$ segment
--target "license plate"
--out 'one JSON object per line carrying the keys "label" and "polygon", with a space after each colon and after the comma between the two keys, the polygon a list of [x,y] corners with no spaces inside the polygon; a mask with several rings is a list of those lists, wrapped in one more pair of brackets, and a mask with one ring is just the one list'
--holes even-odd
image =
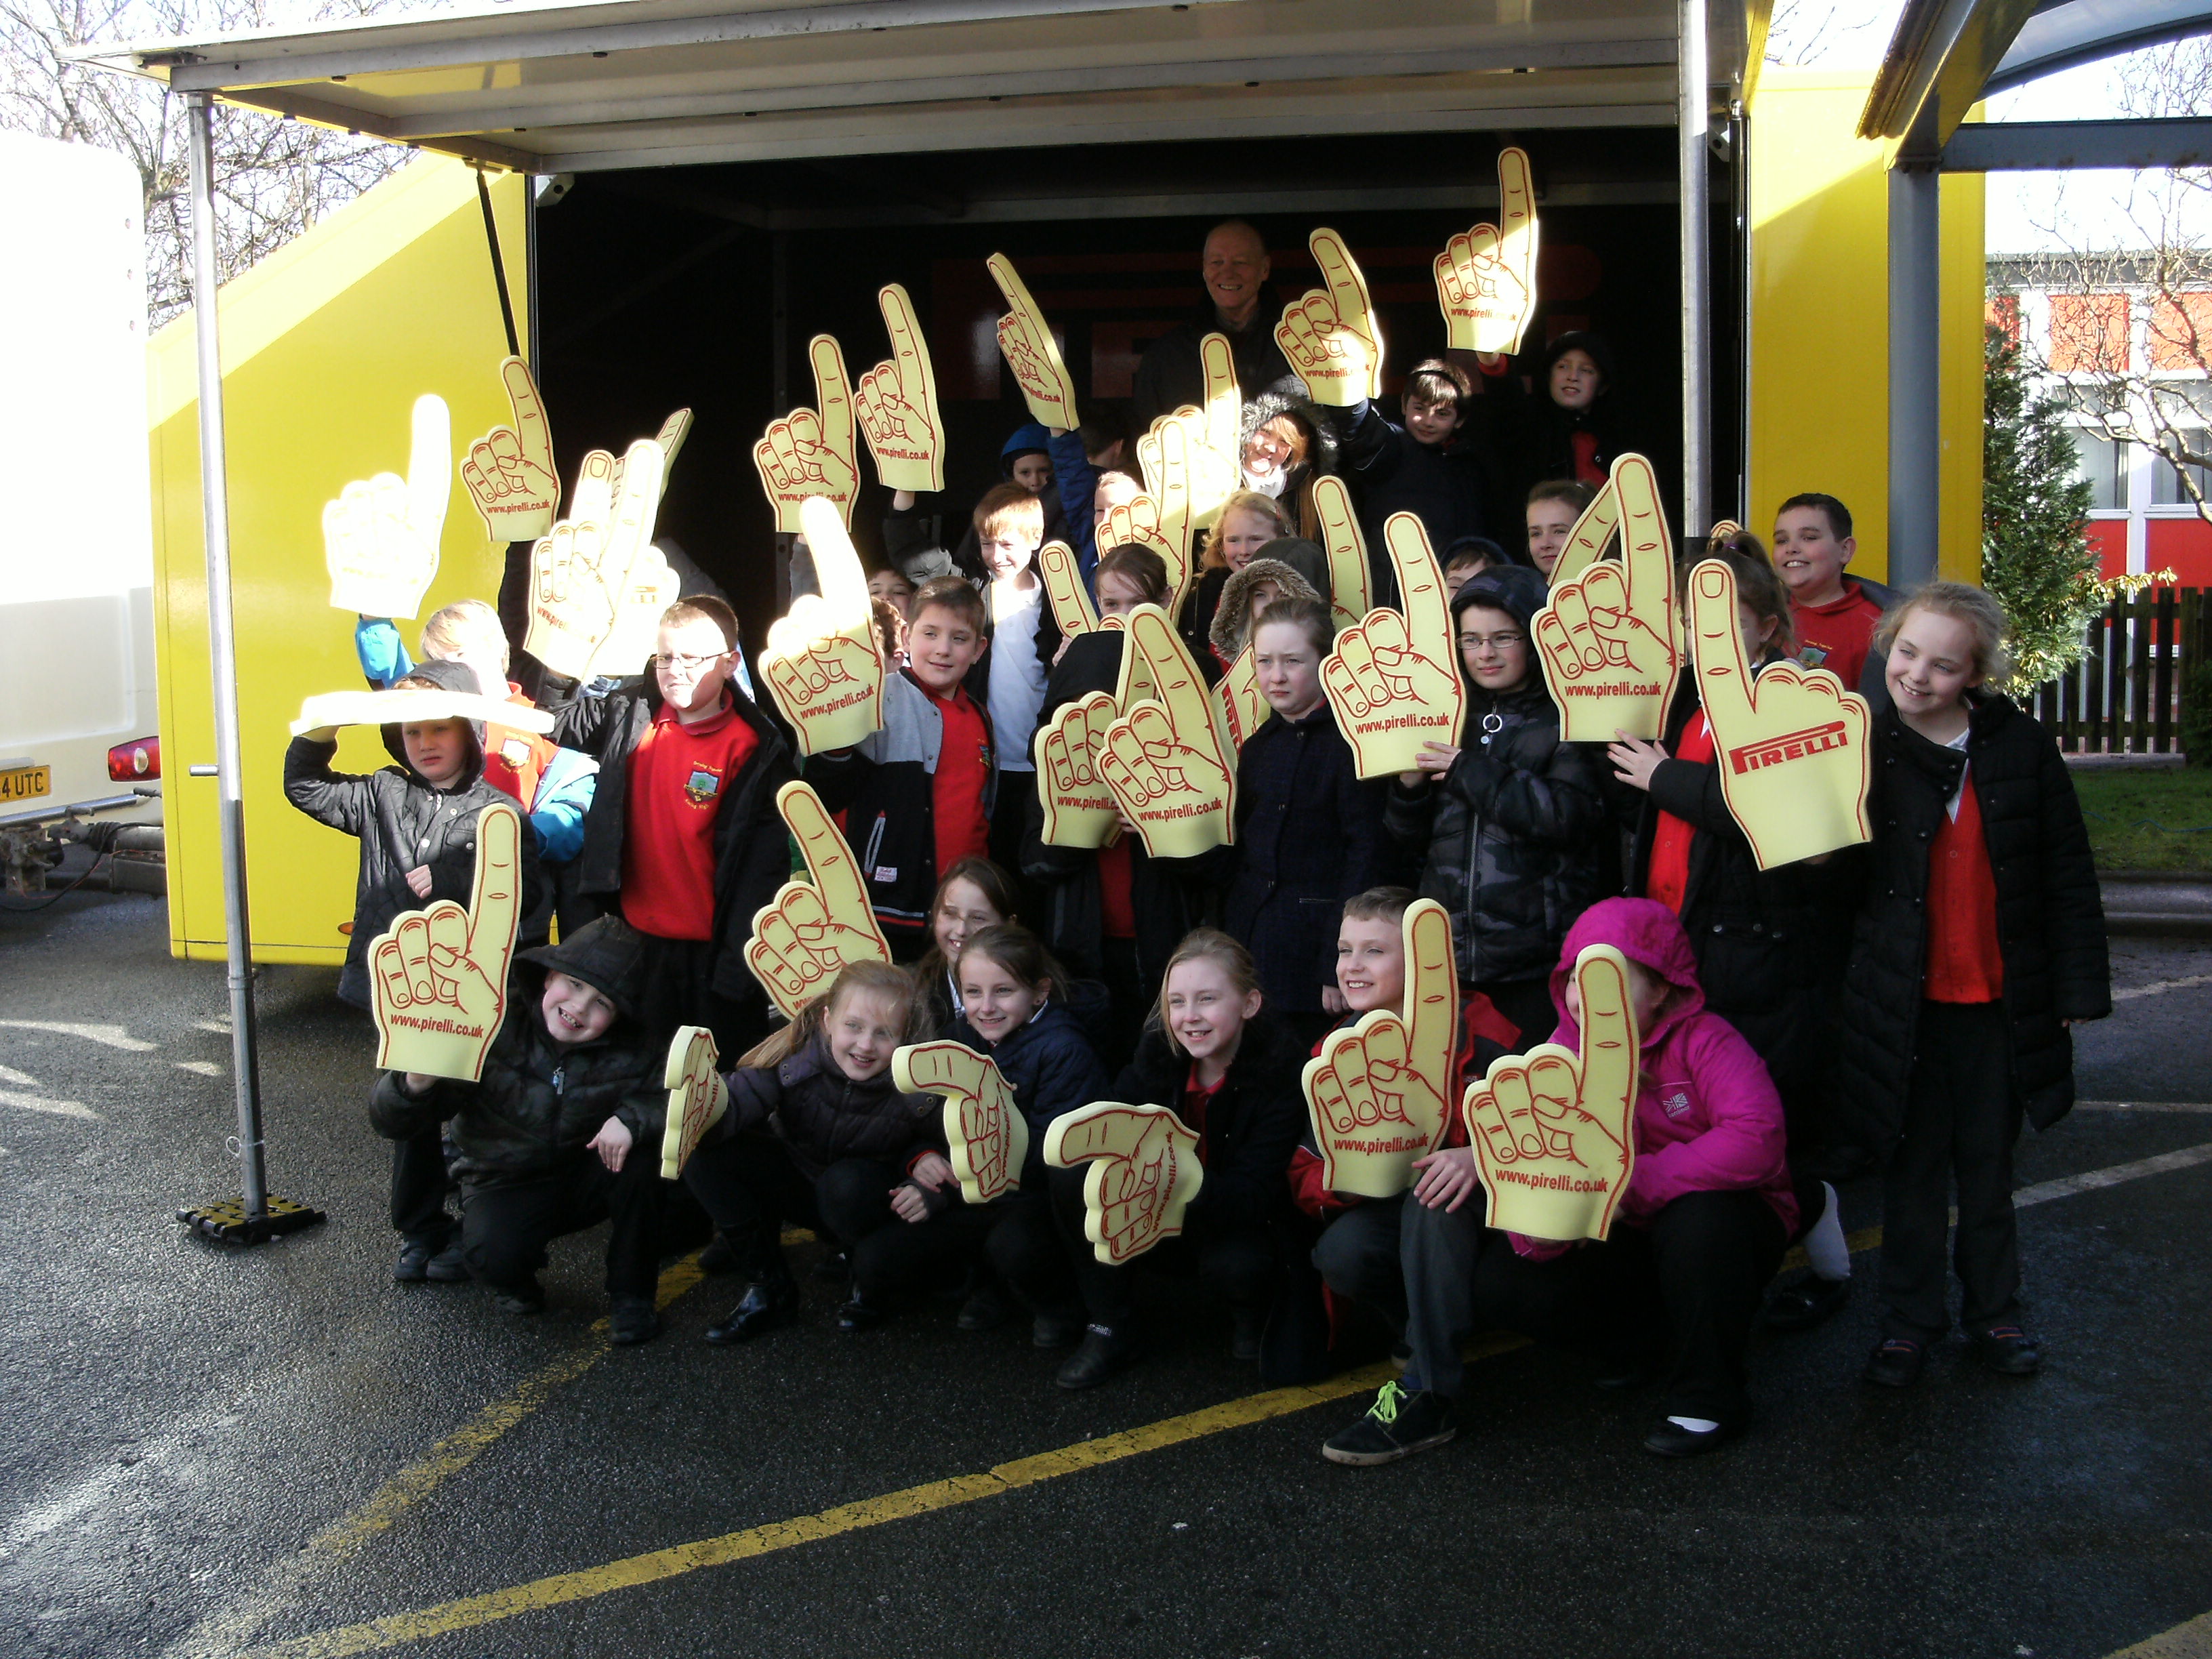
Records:
{"label": "license plate", "polygon": [[44,765],[0,771],[0,805],[48,795],[51,792],[51,768]]}

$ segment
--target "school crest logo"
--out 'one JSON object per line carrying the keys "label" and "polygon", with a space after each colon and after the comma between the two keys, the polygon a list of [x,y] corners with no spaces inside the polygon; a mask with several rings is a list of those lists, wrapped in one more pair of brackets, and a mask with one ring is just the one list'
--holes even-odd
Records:
{"label": "school crest logo", "polygon": [[703,807],[715,800],[724,781],[720,774],[704,766],[694,766],[685,786],[685,797],[694,806]]}

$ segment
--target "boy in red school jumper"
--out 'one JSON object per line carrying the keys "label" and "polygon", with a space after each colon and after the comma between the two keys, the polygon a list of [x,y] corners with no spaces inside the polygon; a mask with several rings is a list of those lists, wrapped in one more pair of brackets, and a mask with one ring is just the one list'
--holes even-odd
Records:
{"label": "boy in red school jumper", "polygon": [[1899,596],[1887,586],[1843,574],[1856,549],[1851,514],[1841,501],[1831,495],[1809,492],[1790,497],[1778,510],[1772,544],[1774,564],[1790,593],[1801,663],[1835,672],[1845,689],[1878,695],[1879,672],[1875,688],[1862,686],[1875,628]]}
{"label": "boy in red school jumper", "polygon": [[649,672],[599,696],[586,692],[561,713],[556,739],[599,758],[599,782],[578,860],[580,889],[644,935],[637,1012],[649,1043],[665,1043],[683,1024],[708,1026],[723,1054],[738,1054],[766,1032],[766,1000],[743,959],[753,919],[789,872],[786,832],[774,805],[778,788],[795,775],[789,747],[766,715],[730,681],[735,661],[737,621],[726,604],[706,595],[679,601],[663,613]]}
{"label": "boy in red school jumper", "polygon": [[991,720],[985,702],[964,684],[987,649],[982,597],[964,578],[948,576],[929,580],[916,594],[907,636],[908,665],[884,683],[882,727],[857,746],[809,757],[804,773],[831,812],[844,812],[845,832],[869,889],[872,907],[896,956],[908,960],[927,946],[929,907],[939,872],[969,856],[987,856],[998,777]]}

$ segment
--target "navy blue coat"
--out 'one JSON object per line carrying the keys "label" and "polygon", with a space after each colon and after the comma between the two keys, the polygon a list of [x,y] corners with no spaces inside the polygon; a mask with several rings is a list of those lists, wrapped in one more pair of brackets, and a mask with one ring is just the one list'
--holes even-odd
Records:
{"label": "navy blue coat", "polygon": [[1110,1097],[1107,1074],[1083,1026],[1055,991],[1054,999],[1028,1024],[994,1049],[964,1019],[956,1022],[951,1036],[994,1060],[1012,1091],[1030,1131],[1029,1150],[1020,1178],[1022,1190],[1041,1194],[1045,1191],[1046,1169],[1042,1155],[1045,1134],[1054,1118]]}

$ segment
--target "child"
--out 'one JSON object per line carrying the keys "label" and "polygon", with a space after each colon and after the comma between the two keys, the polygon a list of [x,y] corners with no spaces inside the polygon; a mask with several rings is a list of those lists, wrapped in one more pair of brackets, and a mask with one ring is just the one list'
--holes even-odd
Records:
{"label": "child", "polygon": [[[1346,410],[1328,411],[1343,434],[1342,456],[1345,475],[1360,493],[1360,524],[1374,569],[1370,581],[1388,573],[1393,578],[1384,592],[1395,592],[1395,572],[1387,554],[1383,527],[1391,514],[1411,511],[1422,523],[1432,548],[1441,549],[1486,530],[1483,503],[1489,483],[1474,449],[1458,441],[1475,388],[1465,368],[1439,358],[1419,362],[1407,374],[1401,397],[1403,427],[1389,422],[1373,403],[1364,400]],[[1395,599],[1377,599],[1377,604],[1395,604]]]}
{"label": "child", "polygon": [[1280,504],[1266,495],[1241,489],[1230,496],[1212,529],[1206,534],[1195,580],[1185,587],[1179,629],[1194,658],[1212,684],[1221,673],[1208,647],[1213,619],[1228,579],[1249,563],[1269,541],[1297,533]]}
{"label": "child", "polygon": [[[944,574],[958,574],[981,583],[992,575],[981,548],[981,502],[957,546],[949,552],[929,543],[932,519],[916,513],[920,500],[914,491],[896,490],[882,526],[886,556],[916,585]],[[1014,431],[1002,447],[1000,463],[1004,483],[987,494],[987,497],[1011,486],[1038,503],[1040,514],[1038,545],[1047,539],[1069,541],[1071,530],[1061,507],[1044,426],[1031,421]]]}
{"label": "child", "polygon": [[1427,743],[1416,769],[1401,774],[1389,789],[1385,826],[1407,857],[1419,860],[1419,891],[1443,904],[1452,918],[1458,971],[1470,1002],[1478,992],[1519,1032],[1522,1045],[1540,1042],[1553,1024],[1547,976],[1568,926],[1609,887],[1604,784],[1592,749],[1560,741],[1559,712],[1545,687],[1529,634],[1532,618],[1547,598],[1543,578],[1524,567],[1504,567],[1483,572],[1457,590],[1451,602],[1468,704],[1462,745]]}
{"label": "child", "polygon": [[705,1331],[705,1340],[717,1346],[749,1340],[796,1317],[800,1297],[780,1243],[785,1224],[808,1225],[851,1261],[851,1287],[836,1323],[848,1334],[874,1328],[888,1315],[891,1286],[919,1235],[893,1209],[893,1193],[908,1182],[933,1194],[956,1182],[935,1127],[934,1097],[900,1094],[890,1069],[897,1048],[928,1038],[915,985],[903,971],[884,963],[851,963],[784,1029],[742,1057],[726,1076],[730,1108],[688,1160],[682,1178],[708,1213],[749,1285],[728,1317]]}
{"label": "child", "polygon": [[1538,360],[1535,394],[1528,399],[1528,415],[1520,422],[1522,479],[1528,481],[1572,478],[1594,489],[1603,487],[1617,455],[1639,448],[1619,428],[1620,401],[1613,355],[1604,337],[1585,330],[1574,330],[1550,340]]}
{"label": "child", "polygon": [[[473,896],[477,820],[484,806],[510,801],[483,778],[483,728],[465,720],[452,719],[383,726],[383,744],[398,764],[366,775],[341,775],[329,769],[337,747],[337,730],[329,727],[295,737],[285,754],[286,798],[310,817],[361,840],[356,906],[337,994],[342,1000],[365,1012],[373,1006],[366,962],[370,947],[398,914],[443,899],[466,905]],[[401,1140],[394,1149],[390,1217],[403,1242],[393,1277],[399,1282],[455,1282],[465,1278],[444,1203],[448,1182],[434,1123],[423,1135]],[[433,661],[419,665],[402,684],[410,687],[477,694],[475,673],[459,663]],[[533,838],[526,835],[521,848],[526,916],[540,904],[542,890]]]}
{"label": "child", "polygon": [[1048,428],[1047,443],[1069,543],[1086,584],[1095,592],[1095,569],[1103,549],[1097,537],[1113,505],[1124,505],[1141,491],[1141,484],[1124,469],[1127,433],[1120,417],[1109,406],[1094,406],[1075,429]]}
{"label": "child", "polygon": [[1990,685],[2003,678],[2005,615],[1980,588],[1941,580],[1923,586],[1885,619],[1875,644],[1887,653],[1887,686],[1893,705],[1875,716],[1871,820],[1877,828],[1846,981],[1839,1095],[1861,1114],[1863,1139],[1885,1162],[1881,1340],[1865,1368],[1868,1381],[1901,1389],[1917,1382],[1929,1346],[1947,1331],[1944,1248],[1951,1187],[1956,1186],[1956,1267],[1965,1291],[1961,1321],[1982,1363],[2002,1374],[2027,1376],[2039,1369],[2040,1345],[2021,1324],[2017,1234],[2012,1201],[2012,1150],[2024,1115],[2043,1130],[2061,1119],[2074,1103],[2070,1024],[2111,1012],[2107,947],[2096,872],[2070,776],[2050,735]]}
{"label": "child", "polygon": [[580,890],[621,915],[645,938],[637,1014],[649,1040],[665,1044],[680,1024],[705,1025],[725,1053],[741,1053],[766,1028],[765,1000],[744,959],[754,916],[788,875],[787,837],[774,803],[777,789],[795,775],[786,740],[751,700],[731,684],[737,633],[735,617],[722,601],[703,595],[674,603],[661,616],[649,675],[581,695],[561,713],[556,738],[596,757],[600,776],[576,868]]}
{"label": "child", "polygon": [[494,1290],[501,1312],[534,1316],[545,1305],[538,1278],[550,1240],[612,1218],[605,1261],[612,1342],[639,1344],[656,1334],[659,1121],[666,1097],[659,1086],[664,1051],[645,1041],[635,1017],[644,942],[618,918],[596,920],[556,946],[521,952],[513,968],[508,1008],[476,1084],[387,1071],[377,1081],[369,1109],[378,1133],[404,1146],[446,1130],[463,1200],[459,1252],[469,1273]]}
{"label": "child", "polygon": [[[1770,1328],[1797,1331],[1821,1323],[1847,1299],[1851,1268],[1833,1188],[1818,1178],[1823,1171],[1838,1174],[1834,1097],[1835,1017],[1849,942],[1856,858],[1849,854],[1761,871],[1723,796],[1711,732],[1697,698],[1693,676],[1686,676],[1659,744],[1622,738],[1608,749],[1630,829],[1629,891],[1662,902],[1684,921],[1709,1010],[1732,1023],[1759,1054],[1784,1103],[1790,1155],[1812,1273],[1778,1291],[1765,1315]],[[1791,654],[1790,608],[1785,591],[1753,538],[1744,535],[1706,551],[1734,572],[1745,654],[1756,673]]]}
{"label": "child", "polygon": [[1863,684],[1875,629],[1899,596],[1887,586],[1843,574],[1856,549],[1850,513],[1838,499],[1823,494],[1802,494],[1790,498],[1778,509],[1773,538],[1773,562],[1790,594],[1801,663],[1835,672],[1845,688],[1869,695],[1882,678],[1877,671],[1872,686]]}
{"label": "child", "polygon": [[[1251,956],[1233,939],[1209,928],[1190,933],[1170,960],[1158,1008],[1134,1057],[1112,1087],[1110,1099],[1170,1108],[1197,1134],[1205,1182],[1186,1210],[1181,1236],[1161,1242],[1142,1259],[1148,1267],[1194,1271],[1231,1304],[1234,1323],[1231,1357],[1244,1363],[1258,1362],[1269,1315],[1281,1302],[1289,1208],[1282,1180],[1304,1115],[1300,1082],[1305,1048],[1267,1007]],[[1048,1172],[1052,1202],[1089,1322],[1082,1344],[1056,1374],[1057,1385],[1070,1391],[1094,1386],[1126,1365],[1139,1352],[1132,1267],[1099,1264],[1084,1228],[1085,1168]]]}
{"label": "child", "polygon": [[1530,489],[1526,507],[1526,526],[1529,559],[1548,583],[1576,523],[1595,497],[1595,490],[1573,479],[1559,479],[1536,484]]}
{"label": "child", "polygon": [[[1322,592],[1303,574],[1285,561],[1269,556],[1255,556],[1226,581],[1209,631],[1208,649],[1219,672],[1225,672],[1250,642],[1259,618],[1270,607],[1289,599],[1321,602]],[[1267,545],[1287,550],[1309,545],[1294,538],[1284,538]]]}
{"label": "child", "polygon": [[1042,579],[1034,565],[1044,530],[1040,503],[1017,482],[994,487],[978,502],[974,516],[981,556],[990,579],[984,593],[988,614],[988,702],[1001,780],[990,827],[990,856],[1005,869],[1017,865],[1026,821],[1026,797],[1036,792],[1031,741],[1058,639],[1039,632],[1050,616]]}
{"label": "child", "polygon": [[889,604],[897,613],[902,623],[911,621],[915,589],[902,571],[893,565],[871,570],[867,579],[867,588],[872,600],[880,600]]}
{"label": "child", "polygon": [[1018,920],[1013,884],[1004,870],[987,858],[963,858],[945,872],[932,900],[930,913],[931,947],[911,970],[926,1014],[922,1025],[932,1037],[947,1036],[963,1012],[953,966],[967,938],[988,927],[1005,925]]}
{"label": "child", "polygon": [[846,837],[858,855],[875,913],[895,951],[908,960],[926,945],[928,905],[941,870],[949,871],[963,859],[988,856],[998,771],[991,715],[963,684],[987,648],[985,602],[972,586],[959,577],[940,577],[919,590],[908,637],[908,665],[884,680],[882,727],[854,748],[815,755],[805,761],[805,775],[831,812],[845,813]]}
{"label": "child", "polygon": [[[1228,933],[1248,945],[1269,1006],[1291,1026],[1307,1048],[1347,1009],[1335,978],[1338,924],[1346,901],[1379,882],[1384,860],[1382,782],[1358,780],[1353,758],[1322,690],[1318,666],[1334,642],[1330,609],[1315,598],[1279,599],[1260,617],[1253,643],[1256,681],[1271,714],[1247,739],[1237,759],[1236,842],[1222,854],[1211,884],[1225,887],[1222,918]],[[1257,561],[1237,579],[1262,567]]]}
{"label": "child", "polygon": [[[979,1210],[959,1203],[939,1218],[942,1231],[982,1235],[985,1253],[999,1279],[1014,1291],[1033,1314],[1033,1343],[1048,1350],[1075,1343],[1085,1324],[1065,1252],[1054,1227],[1042,1149],[1050,1123],[1066,1113],[1109,1097],[1107,1074],[1086,1033],[1097,1018],[1081,1018],[1070,1006],[1071,981],[1032,933],[1015,923],[981,929],[964,940],[955,965],[963,1010],[951,1036],[994,1060],[1028,1127],[1029,1147],[1016,1192]],[[1006,1316],[994,1285],[974,1295],[959,1318],[963,1329],[988,1329]]]}
{"label": "child", "polygon": [[1435,1153],[1403,1223],[1411,1358],[1402,1382],[1385,1382],[1369,1412],[1324,1445],[1329,1461],[1360,1466],[1388,1462],[1449,1440],[1456,1432],[1455,1400],[1464,1376],[1460,1345],[1477,1330],[1500,1328],[1593,1354],[1606,1368],[1602,1386],[1632,1388],[1654,1369],[1662,1380],[1662,1419],[1643,1443],[1654,1454],[1684,1457],[1712,1449],[1741,1432],[1750,1417],[1744,1357],[1753,1320],[1796,1216],[1784,1158],[1781,1104],[1754,1051],[1727,1022],[1705,1009],[1687,939],[1674,914],[1646,899],[1610,898],[1590,908],[1569,932],[1551,981],[1560,1023],[1550,1039],[1572,1049],[1581,1042],[1575,958],[1589,945],[1613,945],[1625,954],[1642,1049],[1632,1175],[1607,1238],[1572,1246],[1486,1231],[1472,1151]]}
{"label": "child", "polygon": [[1470,579],[1486,570],[1515,563],[1495,542],[1480,536],[1462,537],[1446,546],[1440,556],[1446,593],[1454,594]]}
{"label": "child", "polygon": [[1318,527],[1310,489],[1315,477],[1338,472],[1338,429],[1307,397],[1304,383],[1294,375],[1282,377],[1245,402],[1242,412],[1241,487],[1279,501],[1293,534],[1312,535]]}

